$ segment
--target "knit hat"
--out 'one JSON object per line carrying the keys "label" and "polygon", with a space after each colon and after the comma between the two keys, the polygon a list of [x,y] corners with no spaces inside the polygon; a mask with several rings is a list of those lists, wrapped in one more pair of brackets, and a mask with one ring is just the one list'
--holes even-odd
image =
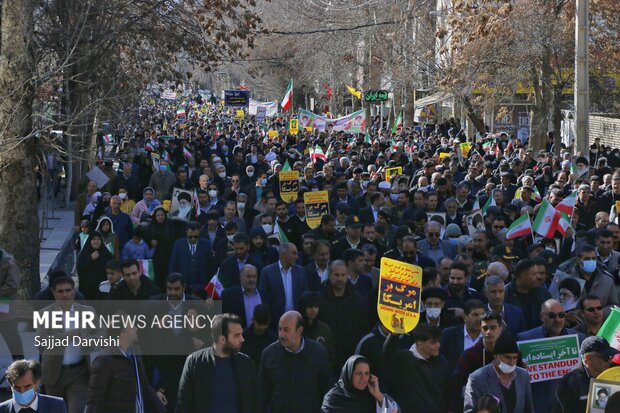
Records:
{"label": "knit hat", "polygon": [[497,340],[494,347],[493,353],[496,355],[511,353],[519,353],[519,349],[516,342],[515,338],[509,333],[505,332],[500,335]]}

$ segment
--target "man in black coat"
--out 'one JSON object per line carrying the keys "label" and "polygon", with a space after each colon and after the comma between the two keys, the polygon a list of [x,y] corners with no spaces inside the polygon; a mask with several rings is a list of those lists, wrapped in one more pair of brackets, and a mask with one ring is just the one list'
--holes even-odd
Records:
{"label": "man in black coat", "polygon": [[257,390],[259,385],[256,367],[249,357],[239,352],[243,341],[243,331],[241,319],[233,314],[223,314],[215,317],[211,327],[212,337],[214,342],[213,346],[198,351],[188,356],[180,379],[176,413],[185,413],[220,412],[236,411],[240,413],[257,413],[261,412],[260,394]]}
{"label": "man in black coat", "polygon": [[264,350],[260,366],[260,377],[263,399],[263,410],[273,413],[315,413],[320,411],[323,398],[331,386],[327,350],[316,341],[302,337],[303,327],[303,319],[300,313],[293,311],[288,311],[280,318],[278,342],[273,343]]}
{"label": "man in black coat", "polygon": [[336,260],[330,265],[328,279],[319,293],[320,304],[319,319],[329,325],[333,333],[336,361],[335,368],[338,372],[349,357],[353,355],[358,342],[370,329],[368,323],[366,300],[355,291],[353,286],[348,280],[347,266],[342,260]]}
{"label": "man in black coat", "polygon": [[241,285],[226,288],[221,294],[222,310],[225,313],[231,313],[237,315],[242,319],[244,328],[249,327],[252,322],[252,317],[255,307],[268,301],[267,297],[265,292],[257,288],[258,278],[258,271],[256,266],[250,264],[246,264],[241,272]]}
{"label": "man in black coat", "polygon": [[409,351],[398,350],[398,336],[394,334],[388,334],[383,348],[386,365],[391,370],[389,382],[393,383],[391,394],[399,405],[403,413],[430,413],[445,412],[447,408],[448,382],[451,373],[445,358],[439,354],[441,331],[438,327],[423,324],[416,327],[412,334],[414,344]]}
{"label": "man in black coat", "polygon": [[160,293],[159,288],[145,275],[140,273],[138,261],[131,259],[127,259],[121,263],[121,268],[123,275],[123,279],[115,285],[111,291],[110,296],[110,300],[147,300],[151,297]]}

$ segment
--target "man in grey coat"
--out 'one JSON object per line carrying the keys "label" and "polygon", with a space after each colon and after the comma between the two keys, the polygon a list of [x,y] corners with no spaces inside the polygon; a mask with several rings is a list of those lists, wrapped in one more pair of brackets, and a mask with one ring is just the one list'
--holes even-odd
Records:
{"label": "man in grey coat", "polygon": [[496,341],[493,354],[494,358],[493,362],[477,370],[470,375],[465,389],[464,404],[464,413],[471,413],[479,398],[485,394],[489,394],[499,399],[504,411],[515,413],[534,413],[534,408],[529,376],[527,370],[516,366],[520,355],[518,347],[514,338],[510,333],[505,332]]}

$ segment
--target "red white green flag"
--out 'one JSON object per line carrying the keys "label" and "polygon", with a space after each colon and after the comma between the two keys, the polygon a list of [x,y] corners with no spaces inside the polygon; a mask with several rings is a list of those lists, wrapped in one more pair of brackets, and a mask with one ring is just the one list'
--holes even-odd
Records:
{"label": "red white green flag", "polygon": [[153,260],[151,259],[143,259],[138,261],[140,273],[148,277],[151,281],[155,281],[155,273],[154,269]]}
{"label": "red white green flag", "polygon": [[544,199],[541,204],[533,224],[533,230],[538,234],[546,238],[552,238],[556,230],[556,224],[555,217],[557,213],[554,207],[545,199]]}
{"label": "red white green flag", "polygon": [[311,159],[315,164],[318,159],[321,159],[326,162],[327,161],[327,157],[326,156],[322,150],[322,148],[317,144],[314,149],[315,150],[310,149],[310,157]]}
{"label": "red white green flag", "polygon": [[599,331],[597,335],[606,339],[612,348],[620,349],[620,308],[614,307]]}
{"label": "red white green flag", "polygon": [[280,107],[281,106],[283,111],[286,111],[290,109],[292,105],[293,93],[293,82],[291,78],[284,95],[280,103]]}
{"label": "red white green flag", "polygon": [[403,112],[401,111],[395,120],[392,128],[391,133],[394,134],[396,133],[398,129],[403,127]]}
{"label": "red white green flag", "polygon": [[510,239],[532,234],[532,228],[530,220],[528,214],[524,214],[512,223],[507,232],[506,237],[508,239]]}
{"label": "red white green flag", "polygon": [[572,193],[562,201],[556,206],[556,210],[569,216],[571,218],[575,207],[577,196],[577,191],[575,191]]}
{"label": "red white green flag", "polygon": [[185,109],[181,107],[179,108],[178,108],[176,112],[176,116],[179,118],[185,117],[186,115]]}

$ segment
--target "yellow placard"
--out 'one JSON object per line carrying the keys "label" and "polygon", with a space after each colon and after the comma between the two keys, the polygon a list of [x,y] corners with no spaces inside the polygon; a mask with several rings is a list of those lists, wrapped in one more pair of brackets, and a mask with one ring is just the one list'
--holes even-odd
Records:
{"label": "yellow placard", "polygon": [[464,158],[468,157],[469,152],[471,149],[471,143],[469,142],[463,142],[465,143],[460,143],[460,146],[462,154]]}
{"label": "yellow placard", "polygon": [[313,131],[312,127],[308,126],[307,125],[304,129],[306,130],[304,131],[311,132]]}
{"label": "yellow placard", "polygon": [[294,170],[292,171],[283,171],[279,172],[280,196],[282,200],[288,203],[296,202],[298,196],[299,188],[299,178],[300,174],[298,170]]}
{"label": "yellow placard", "polygon": [[421,267],[382,256],[377,306],[378,316],[384,326],[392,332],[400,334],[407,333],[413,330],[418,325],[420,314],[420,308],[422,273]]}
{"label": "yellow placard", "polygon": [[597,378],[598,379],[620,382],[620,367],[612,367],[602,372]]}
{"label": "yellow placard", "polygon": [[304,193],[304,199],[306,215],[306,224],[312,229],[317,228],[320,224],[322,216],[329,214],[329,196],[327,191],[318,191],[316,192],[308,192]]}
{"label": "yellow placard", "polygon": [[439,155],[439,161],[442,161],[445,157],[450,156],[450,153],[448,152],[441,152],[437,155]]}
{"label": "yellow placard", "polygon": [[402,175],[402,168],[403,167],[400,166],[396,167],[386,168],[385,172],[385,176],[386,182],[390,182],[392,176],[395,175]]}
{"label": "yellow placard", "polygon": [[241,109],[236,111],[236,118],[239,119],[244,119],[245,115],[245,114],[244,110]]}
{"label": "yellow placard", "polygon": [[165,211],[168,212],[170,211],[171,204],[171,200],[164,200],[162,206]]}
{"label": "yellow placard", "polygon": [[291,135],[297,135],[299,130],[299,124],[298,119],[292,119],[290,120],[289,131]]}
{"label": "yellow placard", "polygon": [[269,130],[268,132],[268,136],[271,140],[275,139],[278,135],[278,131],[274,130]]}
{"label": "yellow placard", "polygon": [[615,203],[616,209],[616,213],[619,214],[620,214],[620,201],[616,201]]}

